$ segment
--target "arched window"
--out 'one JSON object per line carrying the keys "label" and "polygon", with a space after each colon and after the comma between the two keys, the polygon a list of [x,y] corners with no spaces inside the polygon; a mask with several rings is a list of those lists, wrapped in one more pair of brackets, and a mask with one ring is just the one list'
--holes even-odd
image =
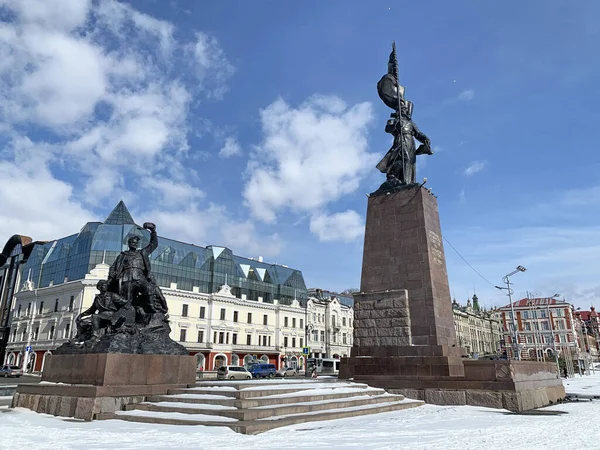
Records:
{"label": "arched window", "polygon": [[196,353],[197,370],[205,370],[205,358],[204,354],[200,353]]}
{"label": "arched window", "polygon": [[292,356],[289,361],[288,363],[289,367],[296,369],[298,368],[298,363],[297,358],[296,356]]}
{"label": "arched window", "polygon": [[14,354],[11,353],[8,357],[8,363],[9,365],[13,365],[15,360],[15,358]]}
{"label": "arched window", "polygon": [[239,366],[239,361],[240,359],[238,355],[236,354],[232,354],[232,360],[231,365],[235,366]]}
{"label": "arched window", "polygon": [[227,359],[226,355],[222,354],[219,354],[215,356],[214,360],[213,369],[215,370],[222,366],[227,364]]}
{"label": "arched window", "polygon": [[262,355],[260,358],[260,360],[266,363],[270,362],[269,361],[269,359],[267,355]]}
{"label": "arched window", "polygon": [[30,352],[28,356],[28,361],[26,367],[26,372],[30,373],[34,371],[35,369],[36,358],[37,356],[35,352]]}
{"label": "arched window", "polygon": [[244,357],[244,365],[247,366],[252,363],[255,359],[256,358],[252,355],[249,354]]}

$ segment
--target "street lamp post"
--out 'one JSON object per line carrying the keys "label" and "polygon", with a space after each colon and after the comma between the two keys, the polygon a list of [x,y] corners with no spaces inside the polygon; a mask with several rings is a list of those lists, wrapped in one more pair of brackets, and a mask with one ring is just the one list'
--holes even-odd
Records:
{"label": "street lamp post", "polygon": [[503,290],[507,290],[511,309],[512,322],[513,328],[513,334],[512,338],[513,342],[513,351],[515,355],[517,360],[521,360],[520,350],[519,346],[518,335],[518,329],[515,314],[514,305],[512,299],[512,294],[513,292],[510,286],[510,277],[520,272],[525,272],[526,268],[520,265],[515,269],[515,270],[503,277],[503,282],[508,286],[506,287],[494,286],[498,289]]}

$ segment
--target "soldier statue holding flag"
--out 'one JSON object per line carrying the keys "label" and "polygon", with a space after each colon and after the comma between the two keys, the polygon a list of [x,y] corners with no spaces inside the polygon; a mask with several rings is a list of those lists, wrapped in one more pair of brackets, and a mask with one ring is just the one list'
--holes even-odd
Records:
{"label": "soldier statue holding flag", "polygon": [[[383,102],[389,107],[395,110],[387,122],[385,131],[393,135],[394,139],[393,145],[376,167],[383,173],[386,173],[386,181],[374,194],[386,192],[398,188],[415,184],[416,176],[415,172],[416,156],[422,154],[433,155],[429,138],[421,132],[412,120],[413,103],[404,99],[404,87],[399,84],[396,48],[394,42],[388,64],[388,73],[381,78],[377,85],[378,93]],[[416,148],[414,138],[423,144]]]}

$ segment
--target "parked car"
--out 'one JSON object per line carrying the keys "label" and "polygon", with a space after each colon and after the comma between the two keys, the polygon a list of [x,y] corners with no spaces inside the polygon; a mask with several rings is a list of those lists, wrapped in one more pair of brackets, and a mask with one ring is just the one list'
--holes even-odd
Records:
{"label": "parked car", "polygon": [[0,376],[7,377],[15,377],[17,378],[23,375],[23,371],[21,367],[14,365],[5,365],[0,368]]}
{"label": "parked car", "polygon": [[247,371],[244,367],[238,366],[221,366],[217,371],[217,379],[222,380],[240,380],[251,379],[252,377],[251,373]]}
{"label": "parked car", "polygon": [[266,378],[266,377],[270,378],[274,377],[276,373],[276,369],[274,364],[262,364],[253,364],[249,366],[248,370],[254,378]]}
{"label": "parked car", "polygon": [[298,374],[297,373],[296,369],[291,367],[285,367],[283,368],[278,370],[275,376],[282,377],[294,376]]}

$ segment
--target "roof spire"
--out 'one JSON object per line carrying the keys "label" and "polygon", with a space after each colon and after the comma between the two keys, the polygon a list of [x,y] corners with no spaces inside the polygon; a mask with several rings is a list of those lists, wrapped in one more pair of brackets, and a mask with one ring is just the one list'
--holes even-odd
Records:
{"label": "roof spire", "polygon": [[109,215],[104,222],[104,224],[116,225],[120,225],[129,224],[136,225],[130,213],[122,200],[121,199]]}

